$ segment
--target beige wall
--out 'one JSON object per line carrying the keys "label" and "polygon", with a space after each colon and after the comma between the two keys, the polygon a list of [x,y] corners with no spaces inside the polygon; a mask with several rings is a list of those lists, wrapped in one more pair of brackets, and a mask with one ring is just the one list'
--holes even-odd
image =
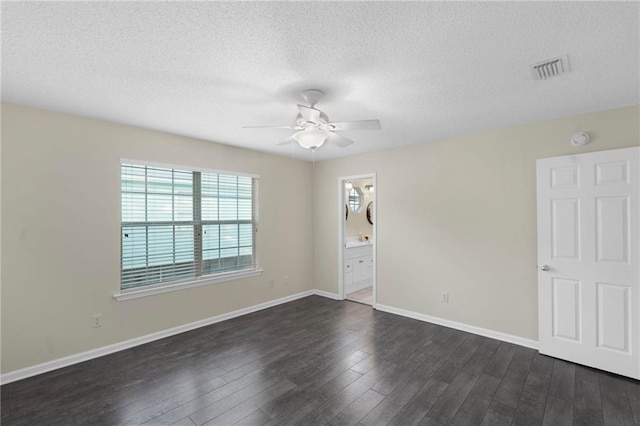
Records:
{"label": "beige wall", "polygon": [[[353,186],[361,189],[363,193],[363,204],[362,209],[358,212],[349,211],[348,219],[346,221],[346,237],[357,237],[361,234],[366,235],[371,237],[373,233],[373,225],[367,220],[366,213],[367,206],[373,199],[373,194],[370,192],[365,190],[365,185],[372,184],[372,179],[363,179],[361,180],[356,180],[352,181]],[[345,194],[346,196],[345,204],[348,204],[348,194]]]}
{"label": "beige wall", "polygon": [[[377,172],[377,269],[378,303],[522,337],[537,340],[536,233],[536,197],[535,164],[538,158],[640,145],[640,107],[630,107],[481,133],[437,142],[412,145],[393,150],[322,162],[315,165],[313,205],[328,207],[314,210],[314,288],[337,293],[338,262],[337,257],[338,219],[335,208],[337,177]],[[594,142],[579,148],[570,145],[568,138],[577,131],[589,131]],[[450,292],[448,305],[439,301],[440,290]]]}
{"label": "beige wall", "polygon": [[[314,170],[310,163],[163,133],[11,105],[2,105],[1,207],[1,292],[2,369],[3,373],[173,327],[309,289],[337,292],[337,246],[336,177],[377,172],[378,302],[389,305],[532,339],[537,339],[535,200],[535,162],[537,158],[638,145],[640,141],[640,107],[624,108],[477,134],[438,142],[413,145],[393,150],[316,163]],[[260,174],[261,222],[258,238],[262,276],[121,302],[112,299],[119,286],[119,161],[120,157]],[[594,143],[577,149],[568,143],[569,136],[580,129],[591,132]],[[103,313],[105,326],[91,329],[91,314]],[[450,292],[450,304],[438,302],[439,291]],[[284,274],[289,276],[289,286],[283,284]]]}
{"label": "beige wall", "polygon": [[[310,289],[312,281],[311,204],[312,164],[307,162],[121,125],[4,104],[2,108],[2,299],[2,369],[3,373],[184,324]],[[112,298],[119,288],[119,178],[120,157],[165,163],[260,174],[260,201],[259,262],[264,271],[261,276],[120,302]],[[103,313],[104,327],[91,329],[91,314]],[[275,280],[275,288],[269,288],[268,281]],[[285,286],[282,279],[289,276],[289,284]]]}

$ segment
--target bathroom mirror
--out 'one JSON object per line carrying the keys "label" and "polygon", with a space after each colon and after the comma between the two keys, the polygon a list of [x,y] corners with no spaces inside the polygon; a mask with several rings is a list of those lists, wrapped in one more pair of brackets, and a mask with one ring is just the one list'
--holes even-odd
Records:
{"label": "bathroom mirror", "polygon": [[366,216],[368,221],[372,226],[373,224],[373,219],[374,221],[373,214],[373,202],[369,202],[366,209]]}
{"label": "bathroom mirror", "polygon": [[363,207],[364,199],[364,195],[360,187],[352,187],[349,192],[348,201],[349,208],[352,212],[356,213],[360,211]]}

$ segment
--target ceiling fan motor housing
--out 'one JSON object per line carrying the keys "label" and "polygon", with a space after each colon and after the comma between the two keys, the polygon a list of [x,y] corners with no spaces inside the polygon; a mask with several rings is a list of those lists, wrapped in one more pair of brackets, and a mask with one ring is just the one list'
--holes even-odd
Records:
{"label": "ceiling fan motor housing", "polygon": [[304,99],[312,108],[324,95],[324,94],[321,90],[313,89],[309,89],[302,92],[301,93],[301,98]]}
{"label": "ceiling fan motor housing", "polygon": [[328,124],[329,120],[328,116],[324,113],[318,110],[319,114],[317,120],[307,120],[300,114],[297,115],[296,120],[296,124],[304,129],[308,128],[313,127],[323,130],[331,130],[335,128],[335,126]]}

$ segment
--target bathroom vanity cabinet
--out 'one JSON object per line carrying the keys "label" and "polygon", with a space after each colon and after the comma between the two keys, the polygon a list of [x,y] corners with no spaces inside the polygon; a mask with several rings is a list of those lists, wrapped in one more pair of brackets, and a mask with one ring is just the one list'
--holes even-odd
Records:
{"label": "bathroom vanity cabinet", "polygon": [[373,248],[371,244],[366,244],[353,247],[347,247],[345,251],[345,274],[344,279],[345,293],[349,293],[371,286],[373,279]]}

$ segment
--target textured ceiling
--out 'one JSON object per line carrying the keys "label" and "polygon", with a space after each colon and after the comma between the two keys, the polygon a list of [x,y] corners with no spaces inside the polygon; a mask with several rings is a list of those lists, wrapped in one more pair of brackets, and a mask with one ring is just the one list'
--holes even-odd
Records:
{"label": "textured ceiling", "polygon": [[[578,2],[557,3],[421,2],[99,2],[2,2],[2,101],[125,123],[298,158],[312,159],[311,153],[294,146],[275,146],[294,132],[281,129],[242,129],[245,125],[293,124],[300,91],[307,88],[323,89],[327,95],[316,105],[335,121],[379,118],[384,130],[341,132],[356,143],[344,149],[325,145],[315,153],[315,161],[421,142],[426,142],[484,130],[640,103],[640,3]],[[547,81],[532,80],[528,65],[566,53],[572,72]]]}

